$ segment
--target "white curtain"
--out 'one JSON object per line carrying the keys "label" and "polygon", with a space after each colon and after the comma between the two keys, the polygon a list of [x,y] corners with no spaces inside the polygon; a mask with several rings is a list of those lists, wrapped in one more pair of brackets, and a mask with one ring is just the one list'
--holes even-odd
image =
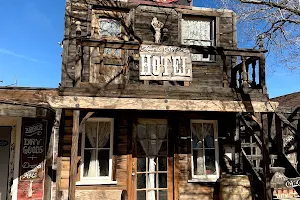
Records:
{"label": "white curtain", "polygon": [[[158,153],[161,147],[163,140],[166,136],[167,130],[167,125],[160,125],[150,124],[148,125],[138,125],[137,128],[137,135],[142,147],[146,154],[149,160],[148,170],[150,173],[156,171],[156,168],[155,157]],[[149,174],[147,186],[147,188],[155,188],[155,174],[153,173]],[[147,199],[151,200],[155,200],[156,199],[154,190],[150,191],[147,191]]]}
{"label": "white curtain", "polygon": [[213,134],[214,133],[212,124],[196,123],[192,124],[192,130],[193,148],[198,148],[197,150],[196,165],[194,168],[196,167],[196,171],[194,173],[197,175],[204,175],[206,174],[205,169],[205,160],[204,162],[205,154],[205,147],[208,148],[212,148],[214,147],[214,143]]}
{"label": "white curtain", "polygon": [[[86,122],[85,127],[85,133],[93,149],[94,148],[103,148],[107,143],[110,137],[110,122]],[[88,177],[95,177],[100,175],[100,174],[97,169],[99,169],[99,161],[97,157],[96,158],[97,152],[96,154],[97,150],[92,150],[91,153],[91,159],[89,165],[87,176]]]}

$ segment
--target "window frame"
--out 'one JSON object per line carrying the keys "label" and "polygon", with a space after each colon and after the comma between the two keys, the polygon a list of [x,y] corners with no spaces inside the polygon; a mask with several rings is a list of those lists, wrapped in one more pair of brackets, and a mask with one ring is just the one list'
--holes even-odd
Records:
{"label": "window frame", "polygon": [[[190,131],[191,141],[190,139],[191,145],[191,174],[192,180],[189,180],[189,182],[214,182],[218,179],[220,175],[219,156],[219,150],[218,131],[218,121],[216,120],[207,120],[197,119],[194,119],[190,120]],[[213,124],[214,134],[215,155],[215,160],[216,174],[214,175],[195,175],[194,172],[193,150],[194,149],[192,144],[193,140],[192,133],[192,124],[194,124],[195,123],[199,123],[201,124],[206,123]],[[204,153],[204,158],[205,158],[205,154]],[[204,160],[205,163],[205,159]]]}
{"label": "window frame", "polygon": [[[192,44],[184,44],[183,41],[184,40],[183,33],[183,25],[184,21],[210,21],[210,36],[211,40],[200,40],[203,41],[210,41],[211,43],[210,47],[211,46],[216,46],[217,40],[217,17],[211,16],[193,15],[182,15],[180,22],[180,44],[189,46]],[[192,57],[195,56],[199,55],[203,58],[200,60],[192,60],[192,62],[216,62],[216,59],[214,55],[207,54],[208,58],[204,58],[204,54],[191,54]],[[197,46],[201,46],[199,45],[194,45]]]}
{"label": "window frame", "polygon": [[[117,182],[112,180],[113,176],[113,156],[114,140],[113,142],[114,136],[114,118],[100,118],[96,117],[98,118],[90,118],[84,123],[83,128],[82,134],[81,149],[81,154],[80,173],[80,181],[76,184],[80,185],[91,184],[91,185],[98,184],[113,184]],[[110,140],[109,159],[109,174],[108,176],[90,177],[85,177],[83,176],[84,168],[84,160],[85,140],[85,123],[88,122],[109,122],[111,123],[110,132]]]}

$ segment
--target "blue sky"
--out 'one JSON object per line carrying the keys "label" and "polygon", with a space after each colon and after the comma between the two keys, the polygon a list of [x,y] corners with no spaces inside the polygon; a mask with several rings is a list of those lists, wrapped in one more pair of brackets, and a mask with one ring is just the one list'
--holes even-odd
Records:
{"label": "blue sky", "polygon": [[[0,1],[0,16],[2,20],[0,31],[0,80],[4,80],[0,85],[1,86],[13,84],[16,78],[18,86],[41,87],[57,87],[61,77],[61,54],[62,50],[57,43],[63,39],[64,12],[65,0],[12,0],[8,1]],[[270,64],[273,56],[269,56],[267,62],[267,67],[273,70],[267,70],[267,84],[269,93],[271,97],[277,96],[289,93],[300,91],[300,85],[299,83],[300,75],[299,71],[291,72],[277,65],[275,73]],[[213,1],[205,1],[210,2],[200,6],[213,6]],[[194,0],[195,5],[199,6],[202,1],[198,0]]]}

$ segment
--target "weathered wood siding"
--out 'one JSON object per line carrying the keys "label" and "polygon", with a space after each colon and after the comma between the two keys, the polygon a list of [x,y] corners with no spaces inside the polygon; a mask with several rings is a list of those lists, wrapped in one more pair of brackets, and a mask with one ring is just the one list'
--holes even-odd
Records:
{"label": "weathered wood siding", "polygon": [[[219,151],[220,169],[225,172],[225,165],[223,159],[223,142],[221,138],[225,138],[230,141],[235,132],[235,113],[223,113],[213,112],[209,113],[201,112],[182,112],[136,111],[124,111],[102,110],[93,114],[93,117],[105,117],[114,118],[115,126],[114,136],[113,171],[113,180],[117,181],[117,185],[76,186],[76,198],[83,199],[89,198],[93,199],[98,198],[115,199],[120,196],[121,192],[128,189],[128,163],[128,155],[132,155],[132,150],[130,146],[132,143],[131,134],[133,122],[139,118],[167,118],[169,130],[169,158],[173,159],[174,165],[173,178],[174,184],[174,199],[212,199],[216,192],[217,187],[216,183],[207,184],[203,183],[191,183],[187,181],[191,179],[190,121],[191,119],[218,120]],[[61,132],[61,137],[60,144],[61,150],[59,156],[61,163],[58,169],[60,188],[63,200],[67,195],[70,165],[70,158],[72,122],[72,110],[65,110],[62,123],[64,127]],[[79,146],[79,159],[80,157],[80,144]],[[81,114],[81,118],[85,115]]]}
{"label": "weathered wood siding", "polygon": [[[134,61],[128,63],[128,58],[131,57],[135,58],[139,51],[127,50],[122,51],[121,61],[117,61],[115,58],[107,59],[103,58],[102,50],[98,48],[91,48],[87,46],[82,47],[80,51],[76,44],[76,23],[80,22],[81,33],[81,37],[94,38],[98,35],[94,34],[96,29],[97,23],[93,22],[93,12],[105,12],[107,17],[117,18],[124,22],[126,33],[122,40],[126,41],[131,40],[139,41],[141,43],[153,43],[154,39],[154,31],[151,25],[152,17],[157,17],[159,21],[163,22],[165,25],[162,31],[162,45],[181,46],[181,18],[187,16],[207,17],[214,20],[215,40],[214,45],[224,47],[236,47],[236,33],[235,16],[233,12],[229,11],[221,11],[205,9],[193,10],[186,8],[166,7],[162,7],[151,5],[133,5],[129,6],[125,3],[106,3],[101,7],[91,0],[88,5],[84,0],[75,0],[67,2],[65,20],[64,48],[62,56],[63,57],[62,74],[62,87],[74,87],[76,82],[75,75],[76,62],[81,58],[82,69],[81,72],[82,75],[81,82],[96,82],[91,79],[91,74],[96,73],[100,77],[95,81],[100,83],[120,84],[140,84],[144,82],[139,81],[138,58]],[[190,85],[200,85],[214,87],[222,87],[222,70],[223,62],[218,55],[215,62],[193,62],[193,80]],[[230,66],[235,62],[234,58],[228,57],[226,61],[228,68],[228,74],[230,77]],[[162,85],[164,81],[150,81],[150,84]],[[171,85],[183,85],[183,83],[171,83]],[[90,70],[96,68],[96,72]]]}
{"label": "weathered wood siding", "polygon": [[[128,122],[125,117],[121,118],[114,117],[115,122],[113,158],[113,180],[118,182],[116,185],[108,185],[86,186],[76,186],[76,199],[99,199],[105,198],[109,200],[118,199],[115,197],[120,197],[122,191],[127,189],[127,142]],[[68,197],[67,193],[69,186],[70,158],[71,154],[73,118],[73,110],[64,110],[62,125],[62,129],[60,132],[60,140],[59,144],[60,148],[59,155],[59,165],[58,172],[59,191],[61,199],[65,199]],[[79,141],[78,156],[78,161],[80,161],[81,153],[81,132]],[[80,167],[78,167],[77,181],[81,180],[80,179]],[[104,116],[101,113],[95,115],[98,117]],[[84,116],[81,114],[81,120]]]}

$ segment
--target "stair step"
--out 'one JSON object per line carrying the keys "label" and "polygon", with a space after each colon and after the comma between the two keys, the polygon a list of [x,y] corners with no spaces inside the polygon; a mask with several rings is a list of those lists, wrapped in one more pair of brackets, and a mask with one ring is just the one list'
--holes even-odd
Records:
{"label": "stair step", "polygon": [[[278,172],[285,173],[286,168],[282,167],[270,167],[270,173],[274,173]],[[263,168],[261,167],[254,167],[254,169],[260,173],[263,173]]]}

